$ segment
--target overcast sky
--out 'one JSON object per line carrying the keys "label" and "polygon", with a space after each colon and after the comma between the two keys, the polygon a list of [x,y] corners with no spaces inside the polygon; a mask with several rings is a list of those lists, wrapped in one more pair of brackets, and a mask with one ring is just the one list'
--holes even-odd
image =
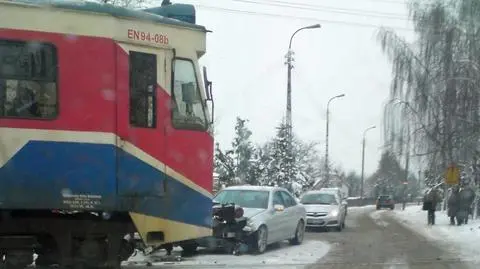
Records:
{"label": "overcast sky", "polygon": [[330,97],[343,93],[345,97],[331,102],[329,152],[331,160],[348,171],[353,170],[361,172],[361,143],[363,131],[374,124],[378,127],[367,134],[365,173],[372,173],[376,169],[383,144],[381,127],[383,106],[387,102],[391,75],[391,67],[376,38],[380,25],[392,27],[409,40],[414,37],[405,2],[401,0],[219,0],[182,0],[177,2],[197,4],[197,23],[204,25],[214,33],[208,33],[206,57],[200,62],[208,67],[210,78],[213,82],[217,123],[217,140],[223,147],[230,146],[234,131],[235,118],[239,116],[250,120],[249,126],[253,132],[253,141],[261,143],[275,135],[275,129],[286,111],[286,75],[285,56],[291,34],[298,28],[317,23],[323,24],[321,29],[305,30],[295,36],[292,47],[295,53],[295,66],[292,77],[292,104],[294,133],[307,140],[315,140],[321,143],[321,153],[325,152],[326,105]]}

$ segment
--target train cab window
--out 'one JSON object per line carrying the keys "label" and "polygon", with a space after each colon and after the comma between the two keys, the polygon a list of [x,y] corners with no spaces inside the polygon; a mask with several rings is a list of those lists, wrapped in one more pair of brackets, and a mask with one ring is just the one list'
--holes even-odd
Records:
{"label": "train cab window", "polygon": [[207,128],[204,106],[193,63],[191,60],[177,58],[174,62],[173,85],[172,98],[173,102],[172,107],[172,122],[174,127],[178,129],[203,130]]}
{"label": "train cab window", "polygon": [[139,52],[130,51],[129,57],[130,63],[129,70],[130,76],[130,123],[132,126],[144,128],[156,128],[156,102],[157,68],[157,59],[155,54],[151,54]]}
{"label": "train cab window", "polygon": [[58,115],[57,82],[57,52],[55,47],[51,44],[0,39],[0,117],[32,119],[53,119]]}

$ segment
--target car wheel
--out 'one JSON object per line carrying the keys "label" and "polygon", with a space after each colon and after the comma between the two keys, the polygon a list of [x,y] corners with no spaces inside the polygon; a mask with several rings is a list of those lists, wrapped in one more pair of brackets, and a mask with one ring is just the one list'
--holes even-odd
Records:
{"label": "car wheel", "polygon": [[289,240],[290,244],[294,245],[298,245],[302,243],[304,238],[305,228],[305,226],[303,220],[300,220],[297,225],[295,232],[295,236],[294,238]]}
{"label": "car wheel", "polygon": [[335,229],[337,232],[341,232],[343,227],[343,224],[339,224]]}
{"label": "car wheel", "polygon": [[255,253],[260,254],[264,253],[265,252],[267,247],[268,231],[266,226],[264,225],[263,225],[259,227],[255,234],[254,239],[253,246]]}

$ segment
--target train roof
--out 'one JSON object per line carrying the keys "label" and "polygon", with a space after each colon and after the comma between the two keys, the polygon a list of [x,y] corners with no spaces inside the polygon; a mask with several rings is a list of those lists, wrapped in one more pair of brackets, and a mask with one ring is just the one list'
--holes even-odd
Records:
{"label": "train roof", "polygon": [[195,9],[193,5],[183,4],[172,4],[160,7],[156,7],[142,10],[135,10],[116,6],[109,4],[103,4],[89,1],[77,0],[16,0],[14,1],[6,1],[15,4],[23,4],[40,6],[50,6],[56,8],[84,12],[92,12],[111,16],[135,19],[168,25],[177,26],[198,30],[206,32],[206,28],[203,26],[195,24]]}

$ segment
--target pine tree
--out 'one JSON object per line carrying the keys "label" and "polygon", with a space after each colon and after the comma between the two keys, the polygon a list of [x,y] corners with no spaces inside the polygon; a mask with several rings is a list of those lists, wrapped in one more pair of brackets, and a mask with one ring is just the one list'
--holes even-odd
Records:
{"label": "pine tree", "polygon": [[277,126],[277,132],[276,136],[273,140],[273,148],[272,157],[273,159],[270,173],[273,177],[272,179],[275,184],[286,188],[293,192],[292,186],[292,182],[296,181],[297,177],[298,171],[297,167],[295,163],[295,157],[292,151],[289,150],[288,131],[286,124],[282,123],[278,128]]}
{"label": "pine tree", "polygon": [[217,173],[217,180],[214,184],[216,189],[220,189],[223,185],[227,186],[232,185],[235,177],[235,165],[234,161],[232,157],[233,153],[232,151],[228,151],[224,152],[220,149],[219,143],[215,144],[214,168],[215,173]]}
{"label": "pine tree", "polygon": [[[376,196],[383,193],[388,194],[393,194],[396,198],[401,196],[403,200],[405,189],[405,185],[402,184],[405,180],[405,171],[400,165],[396,157],[393,153],[389,151],[385,151],[382,155],[376,172],[367,180],[374,186],[374,195]],[[411,187],[415,187],[414,181],[410,180],[412,185]]]}
{"label": "pine tree", "polygon": [[232,143],[232,149],[234,153],[236,171],[235,172],[235,176],[245,183],[255,185],[257,184],[257,180],[254,176],[251,171],[254,166],[252,162],[253,162],[254,152],[255,150],[250,138],[252,133],[246,125],[247,120],[242,119],[237,116],[237,121],[235,127],[235,136]]}

